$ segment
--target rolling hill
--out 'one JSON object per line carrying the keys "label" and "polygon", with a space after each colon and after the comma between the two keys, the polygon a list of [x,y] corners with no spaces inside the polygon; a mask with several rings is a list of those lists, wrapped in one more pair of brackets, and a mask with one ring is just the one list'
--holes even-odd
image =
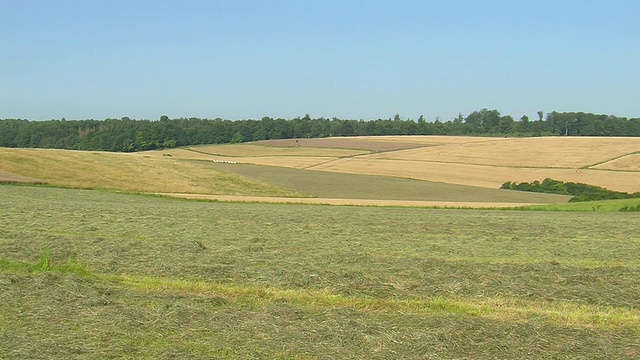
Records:
{"label": "rolling hill", "polygon": [[571,137],[503,138],[437,136],[385,136],[381,137],[362,137],[274,140],[240,144],[208,145],[150,151],[131,154],[40,149],[0,149],[0,181],[9,182],[39,180],[55,186],[141,192],[217,196],[220,201],[225,196],[247,196],[249,201],[259,201],[261,197],[338,199],[350,199],[347,203],[357,204],[359,200],[380,200],[465,203],[494,203],[519,205],[567,202],[569,197],[499,190],[500,185],[507,181],[535,181],[549,177],[564,181],[582,182],[620,191],[633,192],[640,191],[640,138]]}

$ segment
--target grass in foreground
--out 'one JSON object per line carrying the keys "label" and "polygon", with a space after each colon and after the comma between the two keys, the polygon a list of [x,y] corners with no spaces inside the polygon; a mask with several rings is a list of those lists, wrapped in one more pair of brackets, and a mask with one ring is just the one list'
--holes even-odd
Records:
{"label": "grass in foreground", "polygon": [[521,208],[527,210],[550,211],[565,211],[596,212],[615,212],[624,211],[625,208],[635,208],[640,206],[640,199],[630,199],[608,200],[583,202],[561,203],[541,205],[534,205]]}
{"label": "grass in foreground", "polygon": [[19,186],[0,186],[0,344],[0,358],[87,357],[163,358],[174,357],[236,359],[253,358],[292,359],[331,358],[637,358],[640,354],[640,297],[640,239],[635,230],[638,216],[632,213],[488,211],[216,203],[196,202],[100,192]]}

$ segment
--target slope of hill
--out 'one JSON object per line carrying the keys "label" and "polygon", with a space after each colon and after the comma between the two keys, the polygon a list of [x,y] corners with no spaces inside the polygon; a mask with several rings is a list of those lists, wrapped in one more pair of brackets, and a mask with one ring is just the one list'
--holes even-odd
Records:
{"label": "slope of hill", "polygon": [[91,189],[100,189],[135,192],[166,192],[268,196],[304,196],[304,194],[294,192],[232,174],[219,171],[211,167],[204,167],[197,163],[180,161],[176,161],[170,158],[154,158],[136,154],[44,149],[26,149],[0,148],[0,170],[24,177],[40,179],[52,186]]}

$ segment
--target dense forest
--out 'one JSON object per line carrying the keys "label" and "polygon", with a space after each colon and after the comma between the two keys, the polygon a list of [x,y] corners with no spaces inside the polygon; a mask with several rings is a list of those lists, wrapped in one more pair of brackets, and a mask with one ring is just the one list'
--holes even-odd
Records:
{"label": "dense forest", "polygon": [[554,112],[548,113],[538,112],[538,118],[531,120],[525,115],[516,121],[511,115],[501,115],[499,111],[483,109],[464,117],[461,113],[457,118],[446,121],[426,121],[422,115],[418,120],[402,119],[398,114],[392,119],[362,120],[344,120],[336,118],[312,118],[308,115],[287,120],[265,117],[260,120],[235,120],[188,118],[169,119],[166,115],[157,120],[133,120],[128,118],[97,120],[65,120],[31,121],[19,119],[0,119],[0,147],[49,148],[129,152],[201,144],[235,143],[262,140],[296,138],[317,138],[333,136],[404,135],[457,135],[488,136],[640,136],[640,118],[627,118],[578,112]]}

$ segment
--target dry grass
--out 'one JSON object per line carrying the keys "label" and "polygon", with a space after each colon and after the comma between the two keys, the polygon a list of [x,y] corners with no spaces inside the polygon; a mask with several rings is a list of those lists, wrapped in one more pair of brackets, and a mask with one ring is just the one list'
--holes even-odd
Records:
{"label": "dry grass", "polygon": [[156,158],[133,154],[42,149],[17,149],[1,148],[0,153],[0,163],[3,171],[20,174],[27,177],[41,179],[54,186],[141,192],[177,192],[211,194],[261,195],[270,196],[300,196],[300,194],[224,172],[193,162],[178,161],[166,157]]}

